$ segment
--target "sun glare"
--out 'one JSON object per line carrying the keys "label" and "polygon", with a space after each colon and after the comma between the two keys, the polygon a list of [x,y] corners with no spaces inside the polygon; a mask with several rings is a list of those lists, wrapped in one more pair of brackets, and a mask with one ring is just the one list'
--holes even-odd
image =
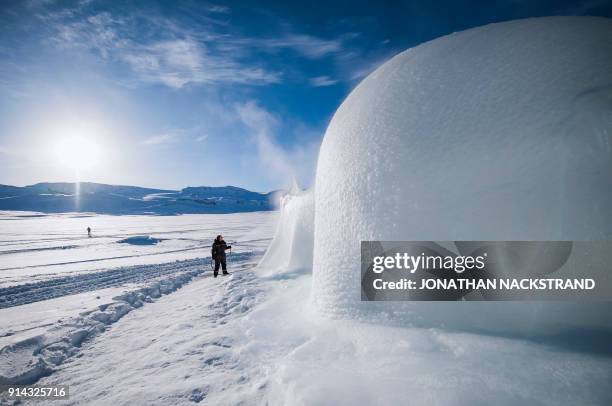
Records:
{"label": "sun glare", "polygon": [[55,152],[58,162],[62,165],[73,170],[78,173],[92,168],[96,165],[100,157],[100,148],[93,140],[83,137],[71,136],[59,140],[55,147]]}

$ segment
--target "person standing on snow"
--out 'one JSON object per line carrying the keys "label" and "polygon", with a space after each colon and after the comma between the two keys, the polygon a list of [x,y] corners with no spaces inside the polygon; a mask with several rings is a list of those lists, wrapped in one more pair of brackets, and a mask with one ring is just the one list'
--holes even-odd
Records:
{"label": "person standing on snow", "polygon": [[219,267],[222,266],[223,275],[228,275],[226,261],[226,255],[225,251],[228,249],[231,249],[231,246],[227,245],[223,239],[223,235],[218,235],[214,241],[212,246],[212,250],[211,254],[215,262],[214,273],[215,279],[218,275]]}
{"label": "person standing on snow", "polygon": [[88,237],[89,237],[93,236],[91,234],[91,229],[92,228],[88,227],[87,228]]}

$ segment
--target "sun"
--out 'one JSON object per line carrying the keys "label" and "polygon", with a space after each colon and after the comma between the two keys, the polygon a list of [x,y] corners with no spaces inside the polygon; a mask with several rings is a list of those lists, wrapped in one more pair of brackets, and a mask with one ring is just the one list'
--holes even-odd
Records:
{"label": "sun", "polygon": [[93,168],[99,162],[101,151],[99,145],[90,138],[75,136],[69,136],[59,140],[55,146],[55,152],[58,163],[66,167],[75,171],[76,173]]}

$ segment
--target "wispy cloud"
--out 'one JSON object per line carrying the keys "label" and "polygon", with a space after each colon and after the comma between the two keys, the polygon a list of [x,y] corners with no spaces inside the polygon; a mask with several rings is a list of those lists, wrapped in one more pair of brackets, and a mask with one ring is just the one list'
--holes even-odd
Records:
{"label": "wispy cloud", "polygon": [[[147,34],[140,29],[139,22],[133,19],[116,16],[108,12],[102,12],[85,17],[72,10],[42,14],[38,17],[53,26],[55,33],[49,40],[61,48],[79,48],[98,53],[104,59],[122,62],[132,70],[138,80],[150,83],[159,83],[174,88],[181,88],[188,84],[204,84],[227,83],[262,85],[280,82],[282,73],[268,70],[250,61],[248,63],[239,59],[239,53],[217,52],[216,46],[221,37],[213,32],[202,31],[193,32],[164,17],[141,15],[156,33],[163,33],[163,39],[157,34]],[[211,11],[215,13],[228,12],[218,7]]]}
{"label": "wispy cloud", "polygon": [[287,185],[295,178],[302,181],[311,178],[317,157],[320,143],[316,138],[302,144],[296,144],[290,149],[283,148],[276,141],[276,136],[280,123],[278,118],[262,107],[255,100],[244,103],[235,104],[236,115],[249,131],[250,138],[255,143],[257,150],[257,161],[275,179]]}
{"label": "wispy cloud", "polygon": [[147,45],[135,47],[129,51],[119,55],[143,81],[161,83],[173,88],[180,88],[189,83],[196,84],[219,83],[260,84],[278,83],[281,77],[280,73],[267,71],[262,68],[252,67],[240,63],[227,56],[214,55],[207,53],[203,45],[190,38],[162,41]]}
{"label": "wispy cloud", "polygon": [[130,45],[130,41],[120,35],[119,27],[127,25],[127,20],[113,17],[109,12],[103,12],[89,16],[81,20],[76,16],[72,10],[63,10],[44,14],[39,14],[39,18],[50,24],[55,32],[48,40],[62,48],[80,48],[88,50],[95,50],[104,58],[110,57],[115,50],[127,49]]}
{"label": "wispy cloud", "polygon": [[[289,27],[274,36],[246,36],[241,34],[239,28],[228,26],[229,7],[216,4],[189,6],[192,17],[189,23],[152,12],[127,13],[121,14],[115,10],[100,11],[88,4],[79,4],[71,8],[40,7],[37,15],[52,32],[47,41],[63,49],[80,49],[97,55],[107,62],[117,62],[128,68],[133,74],[132,78],[123,76],[122,82],[137,82],[161,84],[178,89],[191,85],[225,84],[264,85],[279,83],[286,80],[284,72],[271,67],[264,54],[274,54],[284,51],[293,52],[297,57],[312,60],[327,58],[341,62],[353,53],[347,43],[357,34],[343,34],[333,38],[325,38],[293,31]],[[310,81],[312,86],[328,86],[335,83],[334,79],[321,76]]]}
{"label": "wispy cloud", "polygon": [[231,12],[229,7],[225,5],[220,5],[216,4],[214,5],[209,5],[207,8],[208,11],[215,13],[221,13],[223,14]]}
{"label": "wispy cloud", "polygon": [[159,134],[143,139],[141,144],[151,146],[165,144],[169,144],[178,142],[191,140],[200,143],[206,141],[209,137],[209,133],[202,133],[201,126],[196,126],[189,128],[174,128]]}
{"label": "wispy cloud", "polygon": [[310,84],[315,87],[319,87],[330,86],[335,84],[338,83],[338,80],[333,79],[328,76],[319,76],[310,79]]}
{"label": "wispy cloud", "polygon": [[317,59],[340,52],[343,48],[343,42],[339,39],[325,39],[303,34],[287,34],[278,38],[270,39],[260,39],[256,45],[269,50],[282,49],[291,49],[297,52],[303,56],[312,59]]}
{"label": "wispy cloud", "polygon": [[150,137],[146,139],[142,142],[144,145],[156,145],[165,144],[176,141],[177,137],[178,139],[178,134],[170,133],[165,133]]}

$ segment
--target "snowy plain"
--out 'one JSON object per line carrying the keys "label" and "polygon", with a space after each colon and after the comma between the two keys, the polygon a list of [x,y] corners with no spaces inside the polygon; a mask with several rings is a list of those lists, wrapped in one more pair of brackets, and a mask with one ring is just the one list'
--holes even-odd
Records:
{"label": "snowy plain", "polygon": [[[2,212],[0,216],[0,346],[0,383],[33,383],[72,356],[83,341],[97,335],[130,311],[165,294],[173,292],[196,276],[210,270],[210,246],[215,234],[223,232],[227,241],[234,244],[231,260],[243,261],[263,253],[273,231],[275,213],[267,212],[215,215],[155,216],[113,216],[76,213],[49,215],[25,212]],[[86,227],[92,227],[92,237],[87,236]]]}
{"label": "snowy plain", "polygon": [[[118,216],[89,214],[85,213],[49,214],[23,212],[0,212],[0,287],[43,280],[45,278],[123,266],[154,264],[202,257],[219,229],[225,230],[228,241],[239,239],[245,244],[241,248],[265,250],[265,245],[257,245],[257,236],[252,238],[247,235],[253,227],[266,224],[266,216],[275,216],[270,213],[215,215],[147,216]],[[151,237],[159,240],[154,250],[139,237]],[[92,238],[87,238],[87,226],[92,228]]]}

